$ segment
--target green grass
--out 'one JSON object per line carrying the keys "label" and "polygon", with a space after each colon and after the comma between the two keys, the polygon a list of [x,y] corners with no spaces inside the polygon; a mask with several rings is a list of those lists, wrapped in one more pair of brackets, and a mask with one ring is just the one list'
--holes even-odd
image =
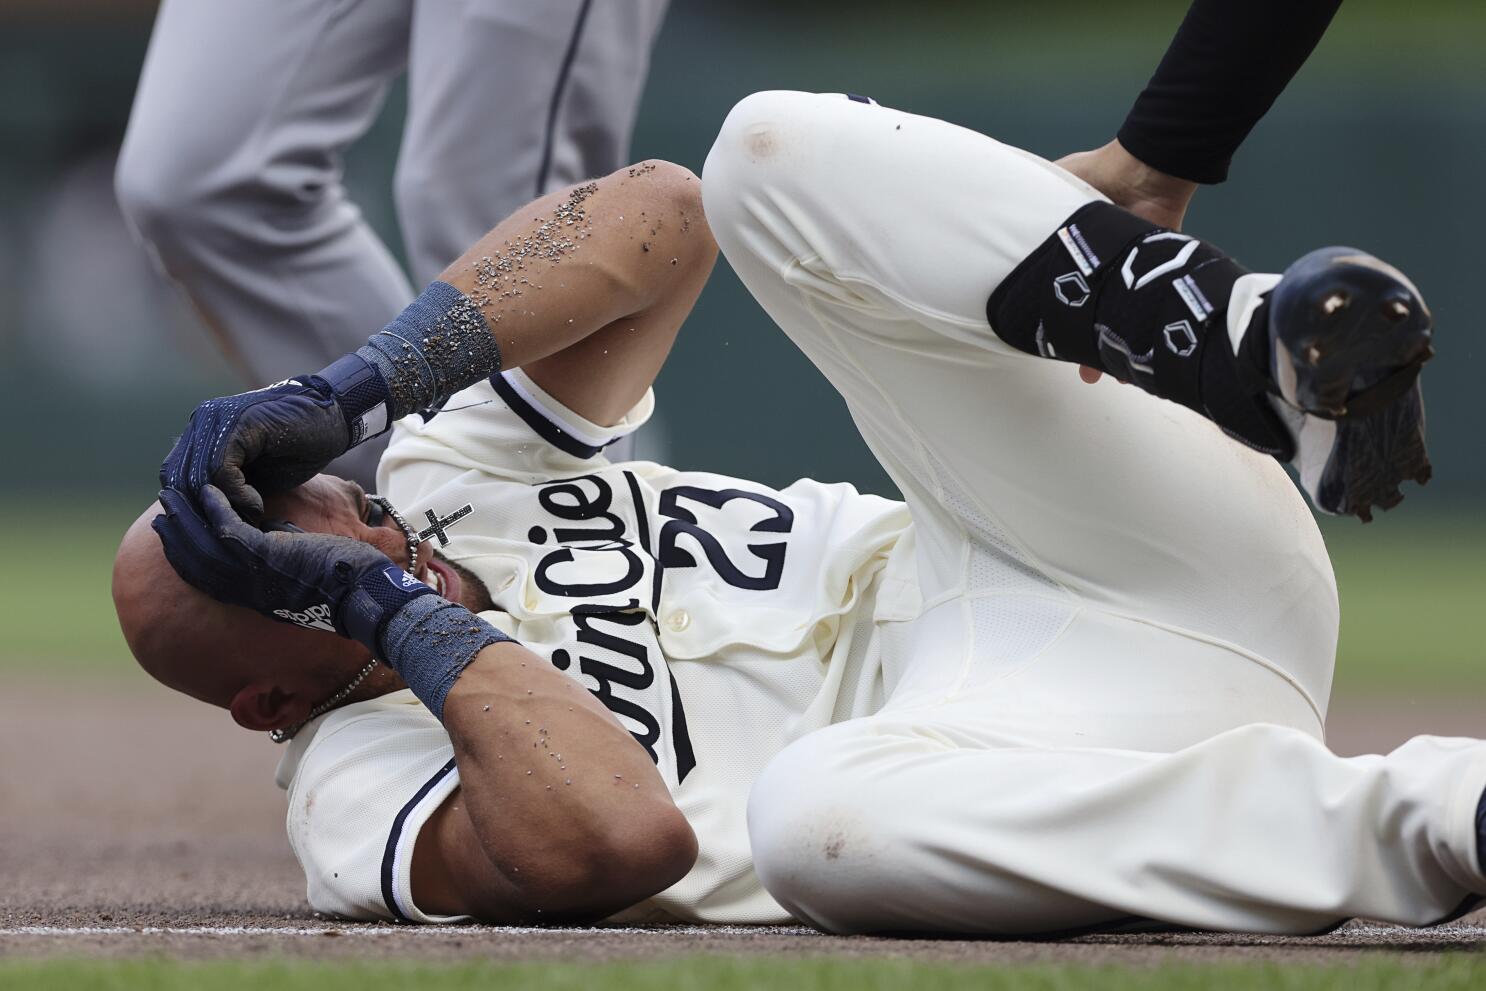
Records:
{"label": "green grass", "polygon": [[1458,956],[1423,964],[1384,958],[1341,967],[1253,965],[1130,967],[1082,967],[1050,965],[1006,967],[927,965],[896,959],[862,960],[783,960],[694,958],[662,963],[594,965],[550,964],[476,964],[440,965],[261,962],[182,963],[161,960],[0,962],[0,988],[81,991],[217,991],[221,989],[271,989],[275,991],[393,991],[459,989],[474,991],[702,991],[739,991],[758,987],[794,991],[887,991],[891,989],[1058,991],[1089,988],[1101,991],[1319,991],[1324,988],[1351,991],[1451,991],[1481,988],[1486,980],[1486,964],[1480,956]]}
{"label": "green grass", "polygon": [[1329,521],[1323,526],[1338,582],[1342,614],[1336,685],[1337,692],[1440,694],[1486,690],[1486,514],[1407,518],[1407,503],[1397,513],[1363,527],[1354,520]]}
{"label": "green grass", "polygon": [[[1325,528],[1341,592],[1343,623],[1337,682],[1338,692],[1440,694],[1486,690],[1486,514],[1433,517],[1406,517],[1408,507],[1365,527],[1353,521],[1330,521]],[[138,509],[122,505],[53,504],[40,511],[32,504],[0,504],[0,513],[15,523],[11,546],[22,566],[0,572],[0,670],[73,674],[132,673],[132,666],[115,624],[109,592],[111,561],[118,539]],[[58,523],[47,527],[41,520],[42,513]]]}
{"label": "green grass", "polygon": [[0,670],[81,674],[131,672],[132,664],[114,618],[110,592],[112,558],[123,532],[144,505],[127,506],[116,503],[48,502],[41,499],[0,503],[0,516],[11,522],[10,548],[17,566],[0,570],[0,601],[5,605],[0,617]]}

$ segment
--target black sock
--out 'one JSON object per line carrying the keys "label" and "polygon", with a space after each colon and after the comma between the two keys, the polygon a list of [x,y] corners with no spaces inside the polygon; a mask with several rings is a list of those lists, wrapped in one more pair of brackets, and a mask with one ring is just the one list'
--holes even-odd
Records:
{"label": "black sock", "polygon": [[[1197,410],[1244,444],[1287,461],[1294,456],[1294,440],[1267,400],[1268,333],[1245,334],[1241,355],[1235,356],[1228,339],[1226,317],[1233,286],[1248,271],[1213,246],[1148,222],[1107,202],[1092,202],[1080,208],[1008,276],[989,298],[986,314],[994,331],[1008,344],[1027,353],[1091,366],[1161,397]],[[1253,321],[1267,321],[1267,301],[1254,313]]]}

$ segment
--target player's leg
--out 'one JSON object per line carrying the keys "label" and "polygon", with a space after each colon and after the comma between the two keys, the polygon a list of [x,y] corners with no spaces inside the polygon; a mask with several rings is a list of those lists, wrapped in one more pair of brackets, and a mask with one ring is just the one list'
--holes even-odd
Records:
{"label": "player's leg", "polygon": [[[119,163],[116,186],[122,208],[169,275],[181,284],[243,377],[256,386],[321,367],[356,346],[404,306],[413,293],[400,269],[346,195],[340,180],[341,151],[372,122],[389,82],[404,66],[409,11],[404,3],[345,3],[311,0],[289,4],[241,0],[167,0],[160,7]],[[381,444],[360,447],[361,461],[336,468],[369,482]]]}
{"label": "player's leg", "polygon": [[[993,335],[983,313],[989,292],[1068,215],[1099,197],[1092,189],[1051,164],[960,127],[837,97],[771,92],[748,98],[731,115],[706,164],[702,193],[714,235],[744,285],[841,392],[864,438],[905,495],[914,516],[919,573],[926,600],[1018,593],[1065,611],[1092,608],[1235,644],[1289,672],[1322,707],[1329,695],[1337,611],[1329,562],[1311,516],[1277,462],[1229,441],[1196,413],[1108,381],[1087,387],[1073,368],[1017,352]],[[959,618],[966,643],[993,643],[1004,624],[988,604]],[[1060,627],[1051,615],[1043,626],[1052,638]]]}
{"label": "player's leg", "polygon": [[[1317,931],[1353,914],[1420,925],[1441,920],[1486,886],[1478,865],[1474,818],[1486,777],[1486,742],[1419,738],[1390,756],[1341,759],[1322,745],[1320,706],[1285,671],[1241,650],[1090,609],[1077,610],[1046,636],[1052,614],[1023,597],[1004,595],[946,600],[912,623],[881,626],[886,652],[912,650],[882,712],[809,735],[777,755],[756,783],[749,805],[750,837],[759,874],[770,894],[799,916],[833,931],[916,930],[1011,934],[1121,925],[1132,916],[1192,927],[1292,933]],[[986,605],[1004,616],[991,649],[970,650],[956,617]]]}
{"label": "player's leg", "polygon": [[1369,503],[1394,504],[1400,479],[1429,475],[1422,439],[1422,408],[1413,379],[1427,351],[1429,315],[1408,281],[1383,263],[1352,251],[1312,254],[1287,272],[1267,303],[1277,277],[1252,275],[1209,246],[1126,215],[1052,164],[940,122],[836,97],[767,92],[744,100],[731,114],[711,155],[725,186],[747,186],[760,195],[752,218],[781,242],[763,251],[770,261],[867,300],[879,315],[906,320],[983,349],[1007,341],[1021,350],[1108,368],[1150,390],[1194,408],[1251,446],[1296,462],[1308,489],[1323,510],[1367,515]]}
{"label": "player's leg", "polygon": [[[1144,911],[1192,923],[1288,928],[1325,924],[1363,904],[1396,918],[1434,918],[1427,890],[1384,906],[1391,877],[1361,881],[1339,868],[1306,875],[1304,897],[1318,896],[1319,911],[1276,898],[1247,922],[1220,896],[1200,912],[1127,898],[1142,882],[1099,873],[1110,844],[1125,843],[1169,881],[1161,898],[1181,902],[1195,858],[1161,859],[1168,822],[1189,820],[1222,833],[1224,778],[1221,759],[1179,757],[1261,723],[1334,768],[1315,740],[1329,690],[1336,624],[1335,594],[1325,553],[1308,514],[1275,462],[1228,442],[1195,413],[1111,384],[1084,387],[1070,369],[1015,353],[990,333],[982,311],[988,295],[1062,220],[1097,196],[1047,163],[950,125],[827,97],[765,93],[738,108],[709,159],[703,190],[713,231],[746,286],[842,392],[864,436],[903,490],[914,513],[920,580],[930,607],[883,656],[893,698],[880,720],[900,718],[913,747],[890,754],[871,731],[862,747],[810,749],[822,740],[855,739],[858,723],[805,740],[778,760],[759,785],[755,826],[761,874],[781,899],[820,921],[848,928],[901,926],[1015,931],[1107,922],[1117,914]],[[1096,812],[1056,790],[1064,780],[1095,793],[1108,768],[997,774],[1006,748],[1128,751],[1178,782],[1137,816],[1152,839],[1141,845],[1117,816],[1104,838]],[[901,904],[861,920],[834,897],[863,892],[824,879],[845,853],[830,826],[846,821],[873,827],[909,829],[907,810],[957,823],[957,836],[902,862],[931,882],[918,886],[886,864],[875,904]],[[1018,864],[995,859],[997,836],[1022,837],[1078,813],[1089,828],[1054,846],[1075,869],[1018,878]],[[1399,793],[1438,803],[1448,794],[1480,796],[1481,776],[1444,756],[1389,765]],[[967,921],[944,908],[934,883],[951,863],[978,864],[961,878],[960,897],[983,912]],[[1273,785],[1297,810],[1294,828],[1315,805],[1312,777]],[[879,757],[901,769],[904,786],[878,805]],[[998,892],[1014,916],[1033,911],[1044,894],[1058,904],[1030,922],[994,917]],[[1431,818],[1460,854],[1465,813]],[[974,753],[945,777],[914,777],[911,769]],[[1355,815],[1323,830],[1311,852],[1363,822]],[[820,783],[801,820],[783,799]],[[1406,877],[1422,856],[1413,848],[1391,866]],[[1254,838],[1239,859],[1259,863],[1270,852]],[[854,807],[827,780],[850,781],[860,800]],[[1027,802],[1006,812],[993,798],[1026,792]],[[941,710],[962,701],[969,707],[958,727]],[[1242,880],[1225,862],[1213,868],[1215,882]],[[789,889],[803,877],[812,905]],[[1140,784],[1129,801],[1160,790]],[[962,802],[978,815],[953,820]],[[1438,788],[1442,778],[1477,779]]]}
{"label": "player's leg", "polygon": [[629,142],[648,69],[650,52],[666,9],[666,0],[626,0],[620,4],[581,0],[499,0],[457,5],[420,0],[414,8],[409,67],[410,107],[395,182],[397,207],[415,280],[428,281],[513,210],[543,194],[586,179],[609,174],[627,162]]}
{"label": "player's leg", "polygon": [[[409,112],[395,180],[396,203],[412,272],[419,283],[426,282],[515,209],[537,197],[582,180],[609,174],[624,164],[653,45],[669,0],[627,0],[619,3],[588,0],[500,0],[458,5],[420,0],[415,4],[409,66]],[[632,457],[636,439],[629,435],[610,448],[612,460]]]}
{"label": "player's leg", "polygon": [[1084,744],[1038,747],[984,730],[978,700],[969,697],[938,711],[933,719],[911,709],[831,726],[790,745],[765,768],[750,798],[749,827],[757,871],[767,890],[792,914],[833,932],[926,931],[1014,934],[1112,927],[1138,918],[1194,928],[1309,934],[1355,916],[1423,926],[1455,917],[1486,894],[1476,816],[1486,777],[1486,742],[1420,736],[1386,756],[1339,758],[1308,732],[1271,724],[1244,725],[1172,753]]}

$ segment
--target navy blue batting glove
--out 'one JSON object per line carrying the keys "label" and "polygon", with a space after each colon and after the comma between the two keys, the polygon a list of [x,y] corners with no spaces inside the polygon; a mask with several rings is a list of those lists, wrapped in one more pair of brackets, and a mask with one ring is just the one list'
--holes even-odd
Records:
{"label": "navy blue batting glove", "polygon": [[346,537],[287,529],[264,532],[244,522],[233,510],[222,491],[209,484],[198,494],[203,513],[182,493],[167,488],[158,495],[165,512],[155,517],[151,525],[161,540],[167,560],[182,579],[218,601],[255,610],[269,618],[306,628],[334,632],[361,643],[381,657],[380,637],[389,620],[408,602],[435,591],[404,571],[372,545]]}
{"label": "navy blue batting glove", "polygon": [[159,475],[161,486],[197,498],[206,485],[216,485],[240,514],[253,522],[262,519],[264,494],[290,490],[313,477],[350,448],[390,428],[386,385],[380,373],[357,355],[348,355],[315,375],[298,377],[263,389],[204,402],[193,411],[187,427],[162,464]]}

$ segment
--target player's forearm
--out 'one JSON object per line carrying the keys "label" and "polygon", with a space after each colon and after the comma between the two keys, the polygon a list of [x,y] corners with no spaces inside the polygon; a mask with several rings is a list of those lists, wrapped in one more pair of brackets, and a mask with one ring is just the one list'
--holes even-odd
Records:
{"label": "player's forearm", "polygon": [[699,182],[685,169],[665,162],[644,162],[599,179],[542,197],[508,217],[453,264],[413,304],[358,351],[324,373],[333,384],[370,366],[385,385],[391,420],[436,404],[502,368],[526,365],[559,352],[602,330],[659,306],[676,293],[696,296],[696,272],[709,270],[717,250],[702,215]]}
{"label": "player's forearm", "polygon": [[1195,0],[1149,84],[1137,99],[1117,137],[1123,146],[1144,163],[1171,176],[1205,184],[1224,181],[1233,154],[1317,46],[1342,0]]}
{"label": "player's forearm", "polygon": [[641,312],[664,300],[694,267],[710,265],[717,251],[702,213],[700,181],[686,169],[668,162],[648,161],[542,197],[503,221],[441,274],[440,278],[466,294],[475,304],[498,343],[505,367],[518,367],[550,355],[615,322]]}
{"label": "player's forearm", "polygon": [[454,875],[460,904],[478,906],[493,900],[504,910],[543,912],[545,917],[604,914],[650,896],[686,874],[695,856],[695,840],[649,757],[636,741],[581,685],[461,606],[420,589],[376,625],[375,641],[380,656],[444,725],[454,746],[470,843],[457,838],[438,845],[445,876]]}
{"label": "player's forearm", "polygon": [[448,397],[504,368],[548,360],[531,374],[578,414],[600,423],[615,423],[645,392],[715,258],[716,247],[701,211],[699,183],[685,168],[649,161],[537,201],[507,219],[455,264],[365,345],[319,371],[252,392],[202,403],[160,470],[161,485],[196,497],[207,483],[220,485],[232,506],[251,520],[261,516],[263,491],[282,491],[299,485],[346,451],[383,434],[402,416],[441,405]]}
{"label": "player's forearm", "polygon": [[685,875],[696,857],[696,840],[649,757],[623,726],[582,686],[518,644],[504,643],[485,648],[457,679],[444,705],[443,722],[454,744],[464,804],[487,858],[518,893],[519,907],[545,918],[606,915],[656,894]]}

